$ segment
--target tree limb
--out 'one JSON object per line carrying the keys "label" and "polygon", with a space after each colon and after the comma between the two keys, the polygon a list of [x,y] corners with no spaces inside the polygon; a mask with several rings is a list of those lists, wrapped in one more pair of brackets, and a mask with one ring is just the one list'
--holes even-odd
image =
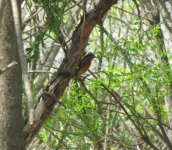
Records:
{"label": "tree limb", "polygon": [[40,97],[40,101],[35,109],[35,126],[31,129],[29,126],[28,120],[26,123],[23,132],[23,145],[26,145],[30,143],[44,123],[48,118],[50,116],[53,109],[56,104],[56,107],[60,107],[59,100],[69,83],[75,73],[76,68],[81,58],[84,54],[84,50],[87,44],[88,39],[90,34],[95,26],[99,23],[105,14],[107,13],[111,6],[117,3],[117,0],[101,0],[96,7],[85,16],[84,23],[82,19],[81,21],[74,32],[72,38],[72,43],[69,49],[69,51],[59,68],[59,69],[54,75],[52,79],[48,85],[45,90],[45,92],[50,93],[54,97],[57,99],[51,98],[53,97],[45,96],[44,94]]}

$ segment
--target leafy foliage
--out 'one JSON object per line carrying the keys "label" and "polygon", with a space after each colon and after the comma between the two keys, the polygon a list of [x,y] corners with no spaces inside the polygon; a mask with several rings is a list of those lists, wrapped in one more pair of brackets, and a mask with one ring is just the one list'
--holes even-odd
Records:
{"label": "leafy foliage", "polygon": [[[169,53],[165,46],[165,42],[163,36],[162,25],[158,22],[153,24],[150,20],[142,16],[142,18],[134,13],[137,9],[136,5],[131,1],[123,1],[118,3],[116,7],[110,10],[102,24],[96,26],[90,36],[86,50],[94,51],[97,57],[93,62],[91,68],[92,72],[87,72],[83,77],[81,82],[76,82],[74,78],[61,98],[61,102],[65,105],[55,109],[50,119],[45,123],[44,128],[40,131],[36,140],[47,144],[36,144],[33,142],[30,146],[31,148],[35,147],[49,149],[137,149],[138,146],[141,149],[158,149],[170,147],[168,141],[171,130],[170,123],[171,124],[169,107],[167,103],[171,95],[171,68],[168,57]],[[72,32],[78,22],[82,11],[80,3],[73,5],[72,1],[56,0],[46,1],[48,0],[34,0],[37,4],[41,5],[47,17],[45,25],[37,35],[33,42],[29,41],[29,47],[26,48],[28,63],[32,64],[34,61],[40,64],[39,59],[43,60],[42,64],[46,64],[47,59],[53,51],[51,48],[48,52],[47,48],[53,45],[53,49],[57,45],[62,43],[58,42],[59,33],[64,33],[66,44],[70,45]],[[38,85],[37,79],[41,77],[41,73],[31,79]],[[60,51],[59,55],[57,55],[58,61],[64,53]],[[51,63],[57,64],[55,58]],[[75,24],[71,24],[71,20],[75,20]],[[88,7],[92,8],[92,5],[88,3]],[[39,65],[35,68],[43,69]],[[78,14],[73,15],[74,12],[78,12]],[[49,80],[48,76],[45,80]],[[50,46],[51,41],[53,44]]]}

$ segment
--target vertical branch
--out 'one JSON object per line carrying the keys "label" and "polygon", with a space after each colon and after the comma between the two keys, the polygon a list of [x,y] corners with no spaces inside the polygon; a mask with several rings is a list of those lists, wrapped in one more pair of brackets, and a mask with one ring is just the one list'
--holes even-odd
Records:
{"label": "vertical branch", "polygon": [[169,32],[172,33],[172,22],[170,14],[168,11],[168,10],[165,4],[162,0],[154,0],[154,2],[157,7],[157,8],[162,16],[164,23]]}
{"label": "vertical branch", "polygon": [[[104,33],[102,27],[103,29],[103,21],[102,19],[99,25],[100,29],[100,42],[101,48],[101,52],[104,56]],[[101,56],[99,60],[98,69],[99,72],[101,69],[102,64],[102,60],[103,56]]]}
{"label": "vertical branch", "polygon": [[28,99],[29,115],[29,124],[32,125],[34,124],[34,109],[32,96],[31,87],[29,80],[29,78],[27,72],[27,64],[25,60],[23,44],[22,37],[21,27],[20,20],[19,8],[18,5],[17,0],[11,0],[12,12],[13,12],[14,26],[16,34],[18,48],[20,59],[23,75],[23,77],[25,88],[26,94]]}

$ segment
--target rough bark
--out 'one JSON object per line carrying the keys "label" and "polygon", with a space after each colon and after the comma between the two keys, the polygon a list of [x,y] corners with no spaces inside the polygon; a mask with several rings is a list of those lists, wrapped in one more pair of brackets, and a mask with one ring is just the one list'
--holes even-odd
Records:
{"label": "rough bark", "polygon": [[1,69],[7,66],[13,61],[15,61],[18,63],[16,65],[10,68],[5,72],[3,72],[0,76],[0,97],[1,95],[0,102],[0,149],[3,150],[19,150],[23,148],[21,148],[22,142],[22,101],[21,103],[22,97],[22,78],[21,69],[17,47],[15,34],[14,30],[14,26],[10,1],[6,0],[0,2],[0,32],[0,55],[1,59],[0,64],[0,69]]}
{"label": "rough bark", "polygon": [[[84,50],[86,46],[89,36],[94,27],[100,22],[102,18],[107,12],[113,4],[117,3],[117,0],[108,0],[104,1],[100,1],[96,8],[91,11],[86,15],[84,19],[83,18],[73,34],[72,39],[72,43],[69,52],[66,56],[66,57],[60,66],[59,69],[54,75],[51,81],[47,87],[45,93],[41,96],[39,100],[40,100],[35,110],[36,117],[35,115],[36,122],[35,126],[33,128],[29,128],[28,121],[26,124],[24,128],[24,135],[23,144],[25,145],[29,144],[41,127],[45,121],[49,116],[55,105],[55,104],[59,104],[58,103],[59,100],[69,83],[75,73],[76,68],[78,65],[79,61],[84,54]],[[56,107],[59,107],[60,105],[56,105]]]}

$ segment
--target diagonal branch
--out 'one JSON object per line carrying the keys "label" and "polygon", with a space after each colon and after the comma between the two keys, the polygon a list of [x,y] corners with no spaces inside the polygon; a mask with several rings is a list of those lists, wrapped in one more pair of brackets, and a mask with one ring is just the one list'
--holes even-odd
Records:
{"label": "diagonal branch", "polygon": [[26,123],[23,132],[23,144],[24,146],[30,143],[44,123],[48,118],[50,116],[53,109],[56,104],[56,107],[60,107],[60,103],[58,103],[60,98],[68,85],[70,81],[75,73],[76,68],[78,65],[79,61],[83,55],[85,47],[86,47],[89,36],[93,29],[101,20],[106,13],[107,13],[111,6],[117,3],[117,0],[101,0],[96,7],[96,8],[91,11],[87,14],[86,14],[84,19],[82,19],[80,23],[77,27],[73,34],[72,38],[72,42],[68,53],[59,68],[57,72],[54,74],[52,79],[46,88],[45,93],[43,93],[39,100],[39,102],[36,108],[35,109],[35,126],[32,128],[29,127],[28,120]]}
{"label": "diagonal branch", "polygon": [[16,61],[13,61],[10,63],[5,67],[1,69],[0,70],[0,75],[5,72],[9,69],[18,64],[17,63]]}

